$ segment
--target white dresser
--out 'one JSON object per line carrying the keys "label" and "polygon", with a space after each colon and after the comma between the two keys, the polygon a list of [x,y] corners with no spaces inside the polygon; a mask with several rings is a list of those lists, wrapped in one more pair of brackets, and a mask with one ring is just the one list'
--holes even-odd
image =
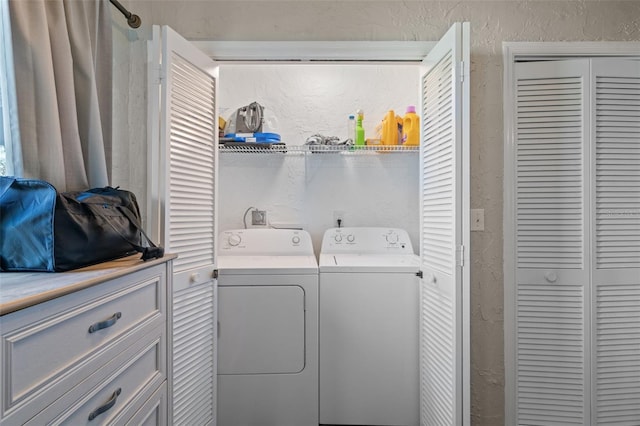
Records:
{"label": "white dresser", "polygon": [[127,424],[167,425],[167,317],[167,290],[171,284],[173,255],[143,263],[134,256],[66,273],[0,273],[0,424],[5,425],[30,425],[59,424],[78,425]]}

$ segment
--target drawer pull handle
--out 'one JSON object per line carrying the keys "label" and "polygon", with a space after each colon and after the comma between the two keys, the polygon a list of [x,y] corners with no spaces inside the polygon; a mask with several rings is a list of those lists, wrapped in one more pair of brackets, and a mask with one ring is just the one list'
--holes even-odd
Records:
{"label": "drawer pull handle", "polygon": [[115,404],[119,395],[121,394],[121,388],[118,388],[113,394],[107,403],[100,407],[95,410],[89,414],[88,420],[91,421],[97,417],[99,415],[107,411],[112,408]]}
{"label": "drawer pull handle", "polygon": [[99,330],[113,326],[121,316],[121,312],[116,312],[112,317],[104,321],[95,323],[89,327],[89,333],[93,333]]}

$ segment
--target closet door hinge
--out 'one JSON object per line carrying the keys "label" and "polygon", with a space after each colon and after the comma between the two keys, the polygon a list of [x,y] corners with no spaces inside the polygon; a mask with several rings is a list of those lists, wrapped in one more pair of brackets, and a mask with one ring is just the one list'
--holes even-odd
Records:
{"label": "closet door hinge", "polygon": [[464,255],[465,247],[464,245],[460,245],[456,250],[456,266],[461,267],[465,266],[464,265]]}
{"label": "closet door hinge", "polygon": [[216,279],[217,279],[219,275],[219,271],[218,269],[214,269],[212,275],[213,278]]}
{"label": "closet door hinge", "polygon": [[461,61],[460,64],[460,82],[464,82],[465,76],[465,65],[464,61]]}

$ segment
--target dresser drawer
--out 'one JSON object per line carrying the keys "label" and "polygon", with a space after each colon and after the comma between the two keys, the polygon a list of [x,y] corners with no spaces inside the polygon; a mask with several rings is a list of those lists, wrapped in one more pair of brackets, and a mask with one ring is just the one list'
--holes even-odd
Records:
{"label": "dresser drawer", "polygon": [[145,403],[126,423],[127,426],[158,426],[167,425],[167,383],[165,382]]}
{"label": "dresser drawer", "polygon": [[[166,322],[166,267],[159,265],[44,303],[2,317],[2,392],[3,418],[13,410],[37,401],[30,409],[36,412],[79,383],[113,358],[113,346],[125,338],[135,339],[135,334],[142,334],[147,329]],[[55,385],[55,394],[48,392]]]}
{"label": "dresser drawer", "polygon": [[129,418],[144,405],[147,400],[165,383],[166,377],[163,363],[166,346],[160,335],[154,340],[144,345],[142,349],[131,357],[108,378],[93,388],[84,393],[85,384],[80,385],[78,390],[82,397],[71,403],[66,402],[67,397],[63,397],[28,421],[26,425],[89,425],[122,424],[125,418]]}

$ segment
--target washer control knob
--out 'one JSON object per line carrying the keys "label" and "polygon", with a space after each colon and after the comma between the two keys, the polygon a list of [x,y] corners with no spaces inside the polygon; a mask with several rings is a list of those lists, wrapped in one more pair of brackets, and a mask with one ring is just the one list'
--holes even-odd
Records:
{"label": "washer control knob", "polygon": [[393,244],[397,243],[399,238],[397,234],[395,233],[391,233],[386,235],[386,241],[389,243]]}
{"label": "washer control knob", "polygon": [[352,234],[348,234],[350,235],[346,235],[348,236],[346,237],[348,242],[354,242],[355,238],[356,237]]}
{"label": "washer control knob", "polygon": [[299,244],[300,242],[300,237],[298,236],[293,236],[292,239],[292,243],[295,244]]}
{"label": "washer control knob", "polygon": [[334,237],[335,241],[337,242],[341,242],[342,240],[342,235],[340,234],[336,234]]}
{"label": "washer control knob", "polygon": [[230,246],[238,246],[241,242],[242,240],[240,235],[236,234],[233,234],[228,237],[228,242]]}

